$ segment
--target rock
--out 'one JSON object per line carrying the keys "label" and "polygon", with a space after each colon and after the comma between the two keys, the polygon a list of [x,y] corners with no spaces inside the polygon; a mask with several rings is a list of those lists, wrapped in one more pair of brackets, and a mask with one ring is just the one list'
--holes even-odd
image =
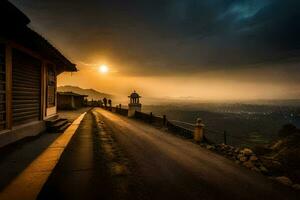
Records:
{"label": "rock", "polygon": [[274,161],[276,160],[272,161],[272,164],[278,166],[282,166],[282,164],[278,161]]}
{"label": "rock", "polygon": [[267,174],[268,172],[267,168],[262,165],[259,167],[259,169],[263,174]]}
{"label": "rock", "polygon": [[275,180],[285,185],[290,186],[294,183],[287,177],[285,176],[279,176],[281,177],[276,177]]}
{"label": "rock", "polygon": [[247,157],[243,156],[242,156],[238,159],[242,162],[243,162],[247,161]]}
{"label": "rock", "polygon": [[206,148],[206,149],[211,150],[215,149],[215,147],[211,145],[207,145]]}
{"label": "rock", "polygon": [[274,143],[272,147],[271,145],[271,149],[273,150],[276,150],[280,148],[282,146],[283,142],[282,140],[278,140],[275,144]]}
{"label": "rock", "polygon": [[235,147],[231,146],[228,145],[227,147],[229,151],[233,151],[235,149],[233,148]]}
{"label": "rock", "polygon": [[253,154],[253,151],[252,150],[248,148],[245,148],[242,150],[244,155],[249,156]]}
{"label": "rock", "polygon": [[235,161],[236,164],[240,164],[240,161],[238,160]]}
{"label": "rock", "polygon": [[260,166],[264,166],[263,165],[261,162],[257,161],[253,161],[255,166],[259,168]]}
{"label": "rock", "polygon": [[253,155],[251,156],[250,156],[249,160],[252,161],[257,161],[259,159],[255,156]]}
{"label": "rock", "polygon": [[260,172],[260,169],[256,167],[252,167],[251,170],[258,172]]}
{"label": "rock", "polygon": [[202,147],[206,147],[206,144],[202,143],[200,143],[201,148]]}
{"label": "rock", "polygon": [[275,174],[282,174],[284,171],[284,169],[281,163],[278,161],[267,159],[263,158],[265,157],[260,157],[260,161],[262,161],[263,166],[264,166],[268,169],[270,173]]}
{"label": "rock", "polygon": [[274,181],[275,179],[275,177],[271,176],[267,177],[267,178]]}
{"label": "rock", "polygon": [[292,185],[292,188],[296,190],[300,190],[300,184],[296,184]]}
{"label": "rock", "polygon": [[239,153],[240,149],[238,148],[237,147],[234,151],[234,153]]}
{"label": "rock", "polygon": [[243,163],[243,167],[244,166],[251,169],[252,168],[254,167],[253,163],[251,161],[247,161]]}

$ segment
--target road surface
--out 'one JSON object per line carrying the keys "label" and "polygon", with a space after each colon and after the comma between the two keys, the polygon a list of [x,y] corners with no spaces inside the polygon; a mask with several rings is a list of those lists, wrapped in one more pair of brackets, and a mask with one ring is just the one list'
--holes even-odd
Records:
{"label": "road surface", "polygon": [[200,147],[200,146],[172,135],[143,123],[117,115],[102,109],[94,109],[86,115],[47,182],[39,195],[39,199],[157,199],[203,199],[207,200],[214,199],[256,199],[296,199],[295,193],[289,189],[274,182],[259,174],[243,168],[223,157]]}

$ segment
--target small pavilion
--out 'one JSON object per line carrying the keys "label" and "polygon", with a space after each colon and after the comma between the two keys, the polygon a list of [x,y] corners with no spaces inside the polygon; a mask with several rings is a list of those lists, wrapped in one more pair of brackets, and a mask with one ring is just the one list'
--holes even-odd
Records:
{"label": "small pavilion", "polygon": [[139,104],[139,100],[141,97],[138,93],[137,94],[135,90],[130,96],[128,96],[130,99],[130,104]]}
{"label": "small pavilion", "polygon": [[133,117],[135,115],[135,111],[141,112],[141,105],[140,100],[141,96],[135,91],[129,96],[127,97],[131,100],[130,101],[128,105],[128,117]]}

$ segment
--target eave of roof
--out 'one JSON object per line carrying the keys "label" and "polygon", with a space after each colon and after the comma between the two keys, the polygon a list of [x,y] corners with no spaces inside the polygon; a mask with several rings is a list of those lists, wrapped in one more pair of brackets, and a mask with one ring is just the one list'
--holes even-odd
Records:
{"label": "eave of roof", "polygon": [[[40,48],[40,51],[43,52],[44,56],[49,57],[47,58],[51,59],[58,64],[59,67],[63,67],[64,68],[63,70],[65,71],[74,72],[78,71],[75,64],[73,63],[69,60],[58,50],[49,42],[39,34],[31,29],[30,28],[26,28],[28,29],[24,32],[27,32],[28,37],[33,39],[31,40],[33,40],[37,41],[37,45],[36,48]],[[31,45],[33,43],[28,43],[28,45]]]}
{"label": "eave of roof", "polygon": [[26,26],[30,23],[30,19],[23,13],[12,4],[6,0],[0,0],[0,23],[3,24],[3,30],[0,31],[0,35],[8,39],[16,42],[27,48],[36,52],[47,59],[55,63],[61,70],[59,71],[63,71],[76,72],[77,70],[76,65],[69,60],[60,52],[44,38],[39,34],[33,30]]}

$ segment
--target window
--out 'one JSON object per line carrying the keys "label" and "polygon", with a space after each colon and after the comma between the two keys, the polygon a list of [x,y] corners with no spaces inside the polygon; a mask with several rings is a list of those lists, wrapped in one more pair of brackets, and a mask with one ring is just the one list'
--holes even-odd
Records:
{"label": "window", "polygon": [[48,108],[51,107],[55,106],[56,94],[56,77],[55,70],[53,65],[47,65],[47,106]]}

